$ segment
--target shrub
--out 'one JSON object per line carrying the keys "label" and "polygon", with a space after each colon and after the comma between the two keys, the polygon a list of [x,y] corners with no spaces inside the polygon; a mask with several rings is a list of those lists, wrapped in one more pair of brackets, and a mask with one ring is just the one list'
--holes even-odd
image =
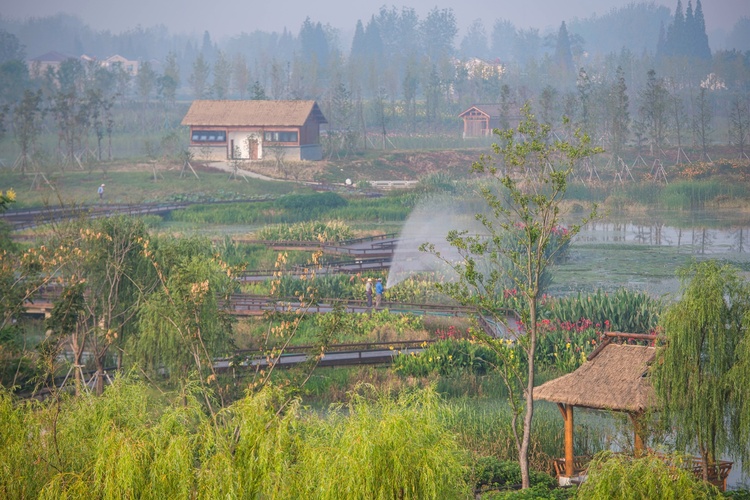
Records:
{"label": "shrub", "polygon": [[[486,487],[494,489],[511,488],[521,484],[522,477],[519,463],[516,461],[502,461],[492,456],[478,458],[474,466],[474,471],[477,488]],[[551,488],[556,485],[556,481],[548,474],[536,471],[530,471],[530,482],[532,486],[541,486],[547,488]]]}

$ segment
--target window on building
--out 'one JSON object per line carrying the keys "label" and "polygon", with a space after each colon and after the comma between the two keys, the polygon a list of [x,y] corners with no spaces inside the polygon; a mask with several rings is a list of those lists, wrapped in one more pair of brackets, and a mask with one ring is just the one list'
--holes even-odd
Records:
{"label": "window on building", "polygon": [[209,131],[193,130],[191,138],[192,142],[200,142],[217,143],[221,143],[226,142],[226,131]]}
{"label": "window on building", "polygon": [[267,131],[264,135],[264,140],[267,142],[285,142],[296,143],[298,140],[298,132],[285,132]]}

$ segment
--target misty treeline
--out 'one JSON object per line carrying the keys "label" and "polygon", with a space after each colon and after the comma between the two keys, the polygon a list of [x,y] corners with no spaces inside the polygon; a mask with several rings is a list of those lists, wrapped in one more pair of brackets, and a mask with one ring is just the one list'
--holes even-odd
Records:
{"label": "misty treeline", "polygon": [[[750,69],[750,19],[740,19],[726,40],[741,48],[710,51],[700,0],[677,3],[675,11],[650,3],[630,4],[601,16],[562,22],[557,30],[544,33],[535,28],[521,29],[506,20],[474,21],[460,39],[454,10],[434,8],[421,18],[412,7],[385,7],[357,23],[350,41],[330,25],[306,19],[298,31],[242,33],[216,42],[207,31],[201,38],[170,34],[164,26],[136,29],[118,34],[90,29],[77,18],[61,14],[19,22],[0,20],[0,91],[3,131],[12,130],[21,159],[33,155],[40,130],[57,129],[57,154],[71,161],[81,149],[96,150],[99,160],[112,157],[112,133],[131,132],[151,134],[175,129],[191,99],[316,99],[329,121],[327,151],[386,145],[387,133],[459,135],[462,128],[457,115],[474,103],[501,103],[503,126],[511,126],[523,102],[530,101],[543,122],[558,124],[562,115],[571,118],[570,130],[555,130],[562,135],[579,126],[591,134],[595,142],[616,153],[626,145],[655,150],[665,146],[698,148],[704,154],[709,146],[732,144],[743,154],[748,140]],[[38,76],[26,59],[53,49],[77,56]],[[78,58],[82,53],[100,60],[116,53],[141,62],[136,75]],[[365,140],[368,133],[382,135],[382,142]],[[146,148],[149,155],[159,148],[153,144]]]}

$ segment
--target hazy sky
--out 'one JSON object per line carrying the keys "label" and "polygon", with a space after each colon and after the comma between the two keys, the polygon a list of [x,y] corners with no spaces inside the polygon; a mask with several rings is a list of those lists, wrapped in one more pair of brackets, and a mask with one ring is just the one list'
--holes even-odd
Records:
{"label": "hazy sky", "polygon": [[[543,30],[548,27],[557,29],[561,21],[604,14],[613,8],[630,4],[641,0],[434,0],[413,0],[409,2],[385,2],[381,0],[228,0],[221,1],[200,0],[1,0],[0,13],[4,18],[21,19],[32,16],[46,16],[62,12],[76,15],[96,30],[108,29],[117,33],[140,25],[146,27],[164,23],[172,33],[202,33],[207,29],[214,39],[254,30],[281,31],[285,27],[296,34],[307,15],[315,22],[329,23],[343,32],[352,32],[358,18],[366,22],[383,5],[400,7],[404,5],[414,8],[422,19],[433,7],[453,9],[460,27],[464,28],[475,19],[481,18],[489,32],[496,18],[508,19],[520,28],[536,27]],[[716,30],[729,31],[739,17],[750,17],[750,0],[701,0],[709,34]],[[664,5],[673,10],[678,0],[653,0],[655,4]],[[683,0],[683,8],[687,8],[687,0]]]}

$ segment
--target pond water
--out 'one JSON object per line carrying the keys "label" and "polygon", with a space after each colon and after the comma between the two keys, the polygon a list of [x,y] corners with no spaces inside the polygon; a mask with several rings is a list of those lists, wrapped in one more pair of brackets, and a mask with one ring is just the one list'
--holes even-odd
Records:
{"label": "pond water", "polygon": [[642,244],[643,245],[673,247],[681,249],[688,253],[704,255],[710,255],[730,253],[743,254],[750,254],[750,223],[739,223],[730,227],[714,228],[707,225],[697,225],[685,227],[671,226],[658,221],[654,221],[649,223],[613,221],[598,221],[585,225],[574,241],[582,243]]}

